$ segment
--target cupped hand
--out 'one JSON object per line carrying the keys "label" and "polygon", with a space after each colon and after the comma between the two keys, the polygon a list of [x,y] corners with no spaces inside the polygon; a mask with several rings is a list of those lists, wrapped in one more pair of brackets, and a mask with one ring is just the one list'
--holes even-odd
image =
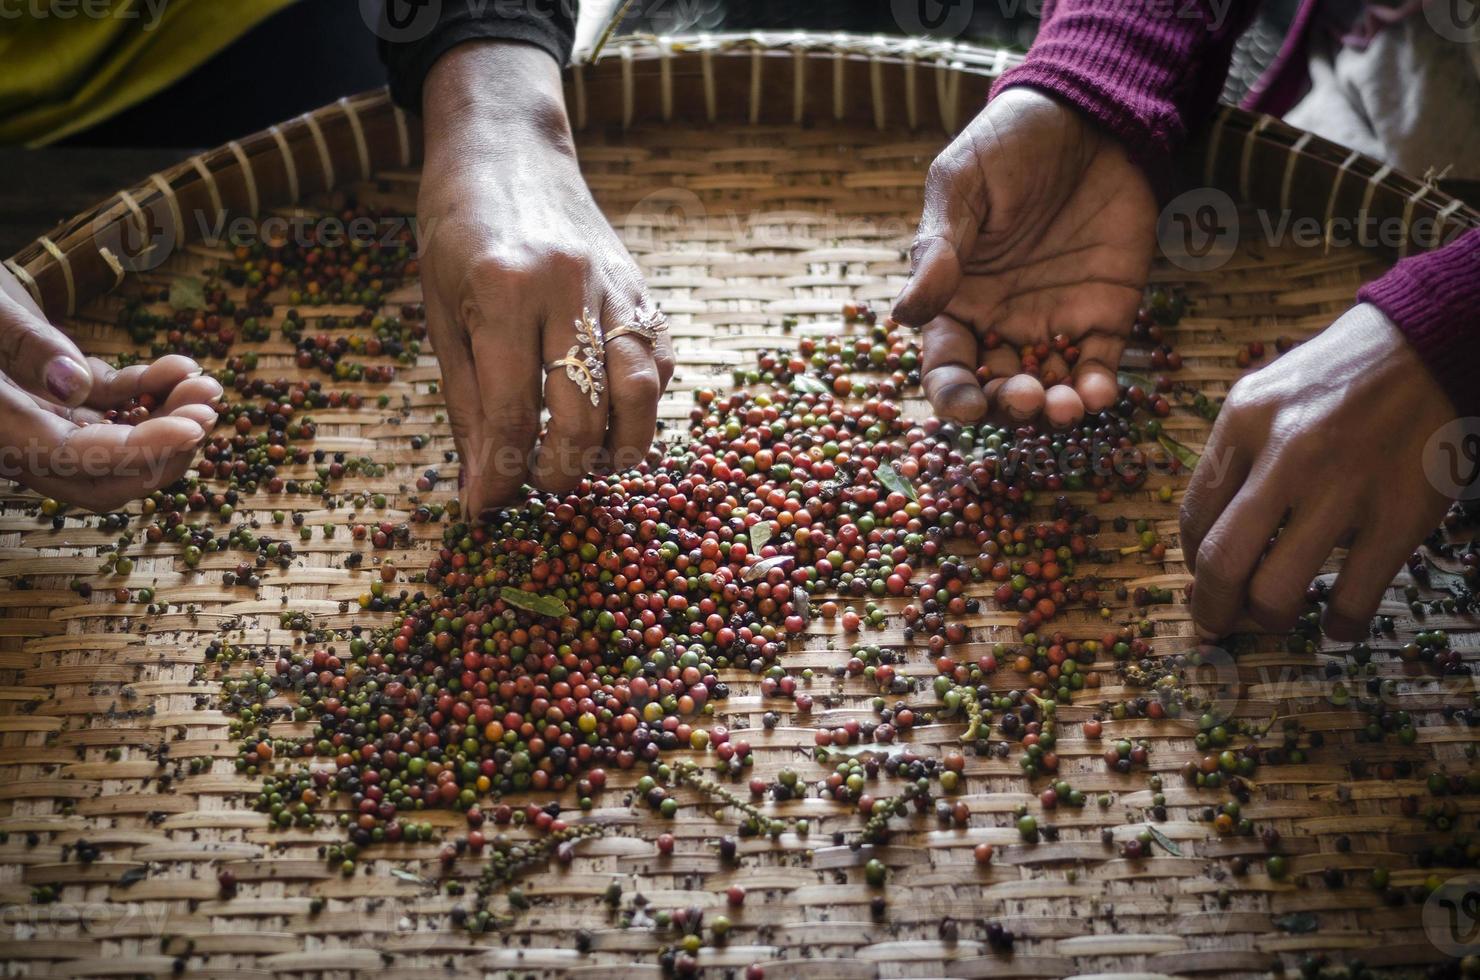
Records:
{"label": "cupped hand", "polygon": [[[425,89],[426,156],[418,208],[422,273],[431,335],[441,368],[448,411],[463,467],[462,506],[472,516],[508,501],[528,481],[553,492],[569,490],[590,472],[631,467],[646,455],[655,435],[658,401],[672,374],[672,354],[665,332],[657,346],[630,334],[607,342],[605,390],[593,401],[562,368],[544,372],[578,345],[577,324],[586,310],[608,333],[654,310],[642,276],[589,192],[577,164],[557,66],[549,56],[529,45],[497,42],[460,45],[437,62]],[[541,405],[549,410],[548,426],[540,439]]]}
{"label": "cupped hand", "polygon": [[[893,305],[896,320],[922,328],[923,389],[939,416],[962,422],[979,422],[990,411],[1023,422],[1043,412],[1058,427],[1109,406],[1117,396],[1116,369],[1147,280],[1155,240],[1156,202],[1146,176],[1118,142],[1073,109],[1036,90],[1013,87],[996,96],[932,164],[926,184],[924,211],[912,252],[911,276]],[[1021,348],[1046,344],[1061,334],[1080,354],[1072,369],[1059,352],[1041,362],[1041,379],[1022,372]],[[984,387],[977,372],[984,366],[991,376]],[[993,333],[1004,343],[987,349]]]}
{"label": "cupped hand", "polygon": [[1376,308],[1365,303],[1353,308],[1320,334],[1267,367],[1240,380],[1229,393],[1187,491],[1181,513],[1181,544],[1195,578],[1192,603],[1195,626],[1207,637],[1223,636],[1245,617],[1271,633],[1290,630],[1306,607],[1305,590],[1335,546],[1350,547],[1328,599],[1322,626],[1329,636],[1354,641],[1364,637],[1382,596],[1408,555],[1441,521],[1450,501],[1425,475],[1423,453],[1430,436],[1457,416],[1456,410],[1394,324]]}
{"label": "cupped hand", "polygon": [[[85,358],[72,342],[46,320],[42,312],[11,275],[0,270],[0,415],[7,420],[0,438],[0,475],[54,498],[97,511],[112,510],[180,479],[216,421],[222,387],[189,358],[172,354],[150,364],[115,369],[100,360]],[[107,421],[107,414],[138,404],[152,405],[149,418],[137,424]]]}

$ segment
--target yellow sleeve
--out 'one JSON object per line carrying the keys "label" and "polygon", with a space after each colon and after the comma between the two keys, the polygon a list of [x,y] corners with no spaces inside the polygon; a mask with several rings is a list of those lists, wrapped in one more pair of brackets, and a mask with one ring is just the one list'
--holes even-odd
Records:
{"label": "yellow sleeve", "polygon": [[29,0],[12,8],[17,17],[5,23],[0,33],[0,144],[44,145],[89,128],[159,92],[199,67],[258,23],[296,0]]}

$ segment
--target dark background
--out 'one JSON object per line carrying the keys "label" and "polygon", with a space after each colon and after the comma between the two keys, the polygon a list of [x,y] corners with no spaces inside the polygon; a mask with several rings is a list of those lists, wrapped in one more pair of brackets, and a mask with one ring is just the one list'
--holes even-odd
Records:
{"label": "dark background", "polygon": [[[213,147],[356,92],[383,85],[385,78],[357,0],[303,0],[260,25],[210,62],[164,92],[89,131],[41,151],[0,147],[0,212],[0,256],[8,256],[62,220],[182,159],[190,149]],[[618,32],[668,33],[701,31],[798,30],[891,34],[918,33],[1025,51],[1036,31],[1042,0],[636,0],[621,24]],[[1226,96],[1235,100],[1273,55],[1294,0],[1274,0],[1265,7],[1270,11],[1242,42]]]}

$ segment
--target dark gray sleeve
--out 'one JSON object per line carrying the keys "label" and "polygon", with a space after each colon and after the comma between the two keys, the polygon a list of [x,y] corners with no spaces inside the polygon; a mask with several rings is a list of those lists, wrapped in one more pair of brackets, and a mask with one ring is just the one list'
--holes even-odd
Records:
{"label": "dark gray sleeve", "polygon": [[510,40],[531,44],[546,51],[562,66],[569,60],[573,46],[578,0],[385,0],[378,27],[380,57],[386,65],[393,99],[406,110],[420,113],[424,80],[435,62],[450,49],[464,42],[487,39]]}

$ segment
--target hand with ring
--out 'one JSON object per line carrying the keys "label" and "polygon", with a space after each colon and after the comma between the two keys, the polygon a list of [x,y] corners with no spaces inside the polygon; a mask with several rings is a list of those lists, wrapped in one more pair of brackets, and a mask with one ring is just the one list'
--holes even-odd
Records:
{"label": "hand with ring", "polygon": [[[579,170],[564,105],[559,68],[550,56],[533,46],[510,42],[477,42],[454,47],[433,66],[424,90],[426,146],[418,216],[429,330],[441,365],[444,395],[463,467],[461,501],[465,513],[475,517],[512,499],[527,482],[551,492],[569,492],[590,472],[627,469],[644,459],[655,436],[658,401],[673,372],[669,335],[635,264],[595,202]],[[541,406],[550,416],[541,439]]]}

